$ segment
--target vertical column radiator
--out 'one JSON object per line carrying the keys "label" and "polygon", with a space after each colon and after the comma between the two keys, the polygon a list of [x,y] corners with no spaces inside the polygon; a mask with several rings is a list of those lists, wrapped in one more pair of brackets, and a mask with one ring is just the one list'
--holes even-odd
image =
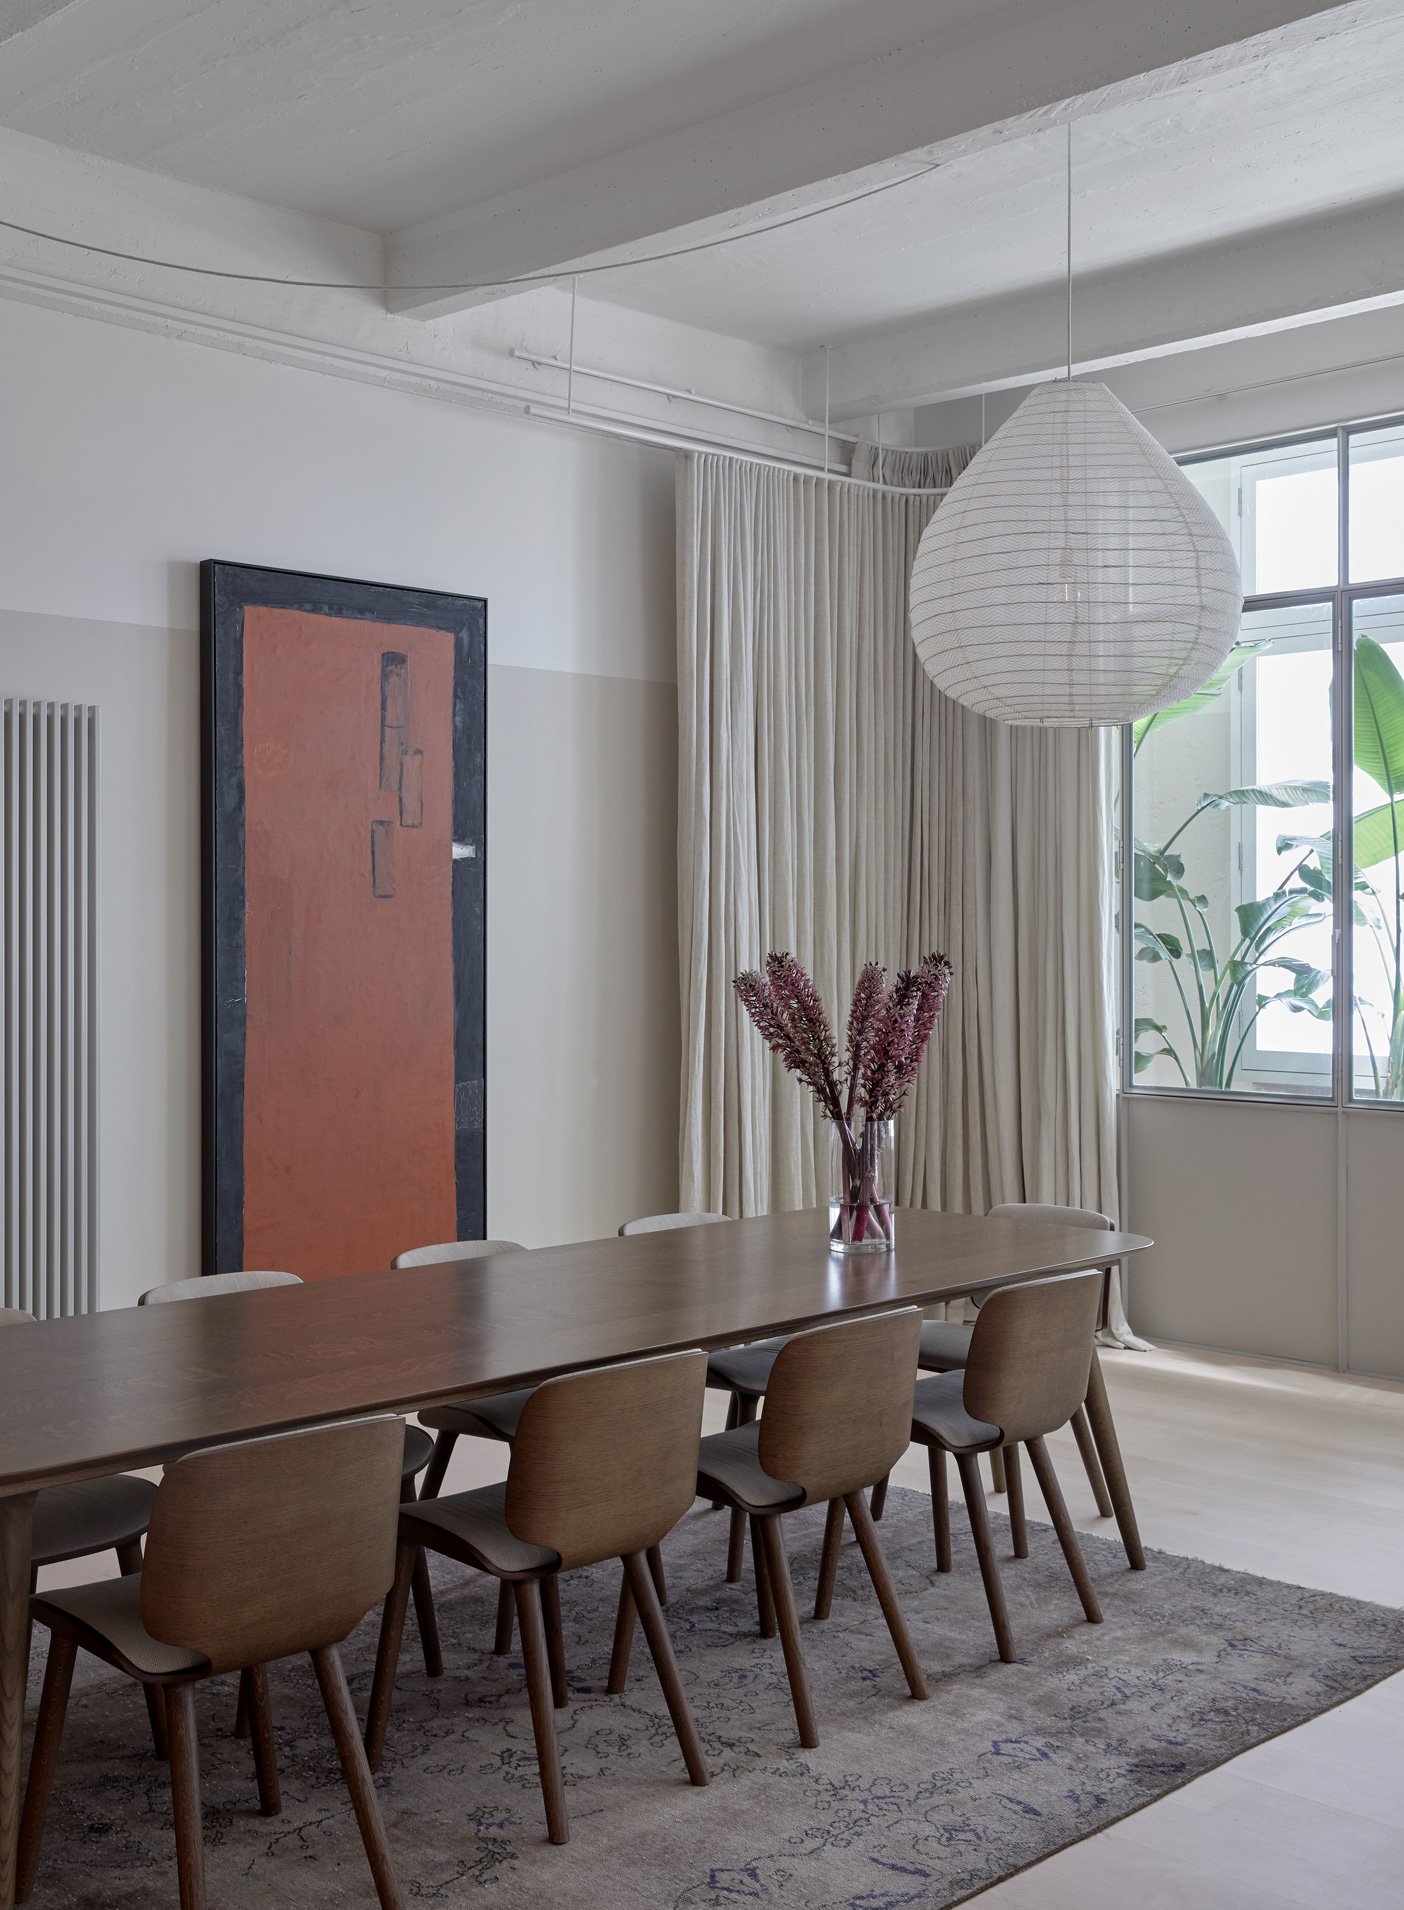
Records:
{"label": "vertical column radiator", "polygon": [[97,926],[96,903],[97,715],[95,707],[6,697],[3,704],[3,989],[4,1089],[0,1112],[0,1151],[4,1178],[3,1303],[48,1318],[90,1311],[97,1305]]}

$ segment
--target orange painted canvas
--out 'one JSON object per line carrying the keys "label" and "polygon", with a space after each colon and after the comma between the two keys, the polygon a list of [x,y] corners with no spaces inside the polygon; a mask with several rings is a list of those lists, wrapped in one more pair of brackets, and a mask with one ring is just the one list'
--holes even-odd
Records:
{"label": "orange painted canvas", "polygon": [[[281,1269],[312,1279],[384,1267],[404,1248],[460,1237],[481,1208],[481,1188],[460,1184],[481,1177],[482,1053],[473,1067],[474,982],[481,994],[481,835],[463,837],[466,706],[461,635],[425,624],[253,601],[242,606],[239,635],[239,710],[236,773],[241,786],[242,883],[226,877],[222,920],[242,930],[243,1000],[239,1043],[216,1040],[212,1068],[227,1060],[221,1154],[213,1164],[215,1220],[225,1224],[212,1258],[248,1267]],[[241,1061],[236,1122],[229,1118],[235,1059]],[[242,921],[231,919],[228,889],[238,886]]]}

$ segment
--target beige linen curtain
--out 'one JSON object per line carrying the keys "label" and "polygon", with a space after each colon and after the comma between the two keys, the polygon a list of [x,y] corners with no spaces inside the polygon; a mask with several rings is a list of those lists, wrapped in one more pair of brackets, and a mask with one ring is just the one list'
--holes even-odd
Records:
{"label": "beige linen curtain", "polygon": [[[680,943],[683,1020],[681,1207],[743,1215],[815,1204],[827,1195],[827,1141],[809,1099],[772,1059],[739,1010],[731,979],[774,948],[790,950],[810,968],[834,1015],[841,1017],[863,960],[910,967],[934,947],[951,956],[956,979],[913,1096],[897,1125],[900,1203],[978,1212],[1001,1200],[1058,1201],[1117,1213],[1108,750],[1100,733],[1007,728],[968,713],[936,692],[919,665],[907,629],[907,581],[919,536],[937,501],[828,482],[722,456],[685,453],[679,475]],[[854,469],[893,484],[949,484],[974,451],[873,453],[861,447]]]}

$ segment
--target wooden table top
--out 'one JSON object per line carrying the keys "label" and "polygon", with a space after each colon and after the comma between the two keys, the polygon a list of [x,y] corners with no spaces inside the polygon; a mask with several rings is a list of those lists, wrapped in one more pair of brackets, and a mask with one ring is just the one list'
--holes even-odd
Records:
{"label": "wooden table top", "polygon": [[447,1398],[506,1390],[578,1367],[694,1346],[709,1348],[808,1326],[845,1314],[953,1298],[1040,1273],[1103,1265],[1152,1244],[1141,1236],[1019,1220],[900,1210],[893,1253],[844,1257],[828,1252],[824,1215],[813,1210],[391,1272],[381,1272],[172,1305],[117,1310],[0,1331],[0,1496],[159,1462],[191,1447],[368,1411],[407,1410]]}

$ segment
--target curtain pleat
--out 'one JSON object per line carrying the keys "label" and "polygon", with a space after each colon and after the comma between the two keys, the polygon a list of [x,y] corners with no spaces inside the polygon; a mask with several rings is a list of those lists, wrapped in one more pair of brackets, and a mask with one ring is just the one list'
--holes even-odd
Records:
{"label": "curtain pleat", "polygon": [[[685,453],[679,471],[680,926],[683,1039],[681,1206],[742,1215],[814,1205],[826,1196],[827,1144],[809,1099],[770,1056],[738,1008],[731,980],[774,949],[788,949],[807,965],[840,1023],[861,963],[876,958],[894,971],[939,948],[954,962],[954,986],[897,1134],[900,1204],[979,1212],[1000,1201],[1060,1202],[1117,1213],[1109,748],[1104,732],[1010,728],[969,713],[934,690],[908,634],[907,591],[913,555],[936,499],[861,490],[719,456]],[[973,453],[874,452],[860,446],[854,468],[896,484],[949,484]]]}

